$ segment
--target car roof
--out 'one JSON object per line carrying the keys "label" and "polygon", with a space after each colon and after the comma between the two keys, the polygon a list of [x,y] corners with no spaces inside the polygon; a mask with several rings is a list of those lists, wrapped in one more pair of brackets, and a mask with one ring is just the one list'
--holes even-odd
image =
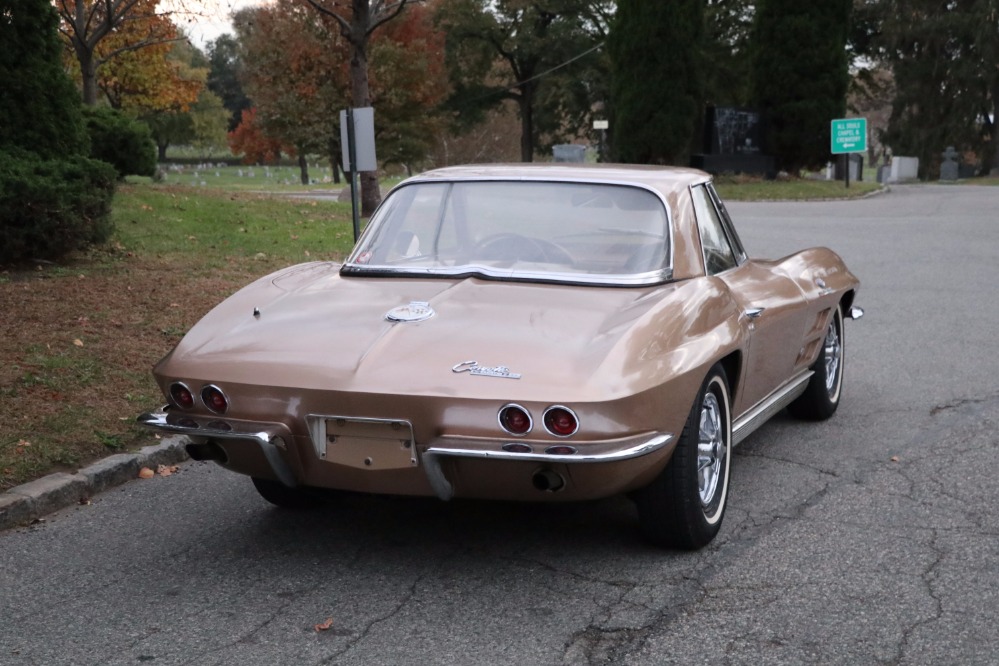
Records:
{"label": "car roof", "polygon": [[408,179],[404,183],[435,181],[486,180],[544,180],[570,182],[610,183],[639,185],[659,191],[664,196],[684,190],[691,186],[711,180],[711,175],[695,169],[668,166],[591,163],[520,163],[516,164],[486,164],[453,166],[431,170]]}

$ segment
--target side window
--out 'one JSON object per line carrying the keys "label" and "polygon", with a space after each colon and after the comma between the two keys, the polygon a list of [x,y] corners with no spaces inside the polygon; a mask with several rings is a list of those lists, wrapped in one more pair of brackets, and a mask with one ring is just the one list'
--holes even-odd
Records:
{"label": "side window", "polygon": [[723,224],[706,188],[704,185],[691,188],[691,192],[702,246],[706,273],[711,276],[737,266],[737,261],[735,252],[725,232]]}
{"label": "side window", "polygon": [[735,252],[738,261],[741,263],[747,259],[747,255],[723,201],[721,200],[712,183],[708,183],[704,186],[713,201],[718,212],[727,235]]}

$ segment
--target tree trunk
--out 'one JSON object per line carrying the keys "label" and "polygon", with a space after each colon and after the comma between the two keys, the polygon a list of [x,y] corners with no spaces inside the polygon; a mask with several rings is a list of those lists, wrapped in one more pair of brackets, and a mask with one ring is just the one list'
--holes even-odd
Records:
{"label": "tree trunk", "polygon": [[298,164],[300,169],[301,185],[308,185],[309,183],[308,165],[306,157],[300,149],[298,157]]}
{"label": "tree trunk", "polygon": [[519,110],[521,118],[521,161],[528,163],[533,161],[533,97],[534,87],[533,83],[528,83],[520,87],[520,94],[518,98]]}
{"label": "tree trunk", "polygon": [[81,70],[82,82],[82,101],[85,106],[96,106],[98,97],[97,68],[93,50],[89,49],[82,45],[76,45],[75,49]]}
{"label": "tree trunk", "polygon": [[158,161],[163,163],[166,159],[166,155],[169,144],[168,142],[163,142],[161,143],[157,143],[158,155]]}
{"label": "tree trunk", "polygon": [[[369,0],[352,0],[352,12],[349,38],[352,46],[352,52],[350,64],[350,72],[352,92],[352,104],[354,108],[363,108],[371,105],[368,71],[367,49],[369,36],[367,32],[372,20]],[[381,201],[377,172],[361,172],[359,176],[361,191],[361,216],[369,217]]]}

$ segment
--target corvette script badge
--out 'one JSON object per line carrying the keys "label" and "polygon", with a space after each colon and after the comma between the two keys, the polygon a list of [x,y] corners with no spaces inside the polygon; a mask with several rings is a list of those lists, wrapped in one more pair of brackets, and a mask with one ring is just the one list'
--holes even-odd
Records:
{"label": "corvette script badge", "polygon": [[511,372],[509,368],[505,366],[497,366],[491,367],[481,366],[475,361],[465,361],[452,367],[452,372],[457,373],[467,372],[473,375],[515,379],[520,379],[522,375],[518,373]]}

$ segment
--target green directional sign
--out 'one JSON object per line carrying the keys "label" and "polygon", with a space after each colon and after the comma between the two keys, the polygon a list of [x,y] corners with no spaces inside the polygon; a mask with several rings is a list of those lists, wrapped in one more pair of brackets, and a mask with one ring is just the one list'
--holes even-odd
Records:
{"label": "green directional sign", "polygon": [[867,150],[867,118],[850,118],[848,119],[837,119],[831,121],[831,154],[840,154],[858,152],[863,152]]}

